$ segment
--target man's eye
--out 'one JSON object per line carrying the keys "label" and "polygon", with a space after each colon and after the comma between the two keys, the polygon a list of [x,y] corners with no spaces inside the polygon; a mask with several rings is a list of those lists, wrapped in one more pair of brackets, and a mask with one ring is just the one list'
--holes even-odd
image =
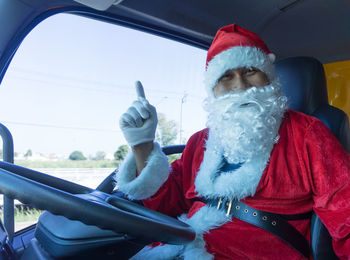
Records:
{"label": "man's eye", "polygon": [[258,71],[257,70],[252,68],[253,69],[249,69],[245,72],[246,73],[244,74],[249,76],[254,74]]}
{"label": "man's eye", "polygon": [[229,74],[225,74],[227,75],[223,75],[219,80],[220,81],[225,80],[223,81],[228,80],[229,80],[233,77]]}

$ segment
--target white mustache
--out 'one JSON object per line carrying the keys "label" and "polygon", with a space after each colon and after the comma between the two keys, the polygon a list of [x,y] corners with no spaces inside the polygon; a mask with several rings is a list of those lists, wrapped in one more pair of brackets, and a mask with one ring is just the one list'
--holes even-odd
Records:
{"label": "white mustache", "polygon": [[286,106],[286,97],[282,96],[278,86],[269,85],[265,87],[257,89],[258,88],[249,89],[245,92],[229,93],[214,99],[208,99],[205,104],[205,110],[209,111],[207,124],[216,140],[218,152],[222,152],[225,158],[232,163],[243,163],[253,158],[254,154],[264,152],[271,148],[276,141],[276,136],[278,136],[278,131]]}

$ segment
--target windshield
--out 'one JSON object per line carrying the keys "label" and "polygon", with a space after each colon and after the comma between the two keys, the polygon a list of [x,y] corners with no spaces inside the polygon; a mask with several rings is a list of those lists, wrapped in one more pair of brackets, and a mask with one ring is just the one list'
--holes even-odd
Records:
{"label": "windshield", "polygon": [[157,139],[162,145],[183,144],[195,132],[205,127],[205,115],[202,109],[202,101],[205,96],[202,77],[205,65],[205,51],[160,37],[78,16],[66,14],[60,14],[51,17],[41,23],[26,37],[11,62],[0,88],[3,109],[0,112],[0,122],[10,130],[14,138],[15,163],[30,168],[94,188],[117,167],[124,157],[127,149],[126,142],[118,125],[119,118],[136,98],[134,82],[139,79],[144,86],[146,97],[157,109],[159,120]]}

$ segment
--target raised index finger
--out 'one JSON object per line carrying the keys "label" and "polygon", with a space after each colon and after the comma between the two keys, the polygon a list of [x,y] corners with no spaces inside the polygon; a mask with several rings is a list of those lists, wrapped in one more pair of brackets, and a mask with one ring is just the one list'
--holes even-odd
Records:
{"label": "raised index finger", "polygon": [[140,81],[136,81],[135,84],[136,91],[138,99],[139,98],[141,98],[146,99],[144,89],[141,82]]}

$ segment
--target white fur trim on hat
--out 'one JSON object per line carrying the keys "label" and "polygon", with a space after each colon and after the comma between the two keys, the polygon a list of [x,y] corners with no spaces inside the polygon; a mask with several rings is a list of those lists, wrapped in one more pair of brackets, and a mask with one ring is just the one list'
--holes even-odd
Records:
{"label": "white fur trim on hat", "polygon": [[213,88],[216,84],[219,78],[228,70],[240,68],[245,67],[253,67],[257,68],[263,72],[267,75],[271,82],[274,78],[274,72],[273,63],[275,59],[275,55],[271,53],[267,54],[263,51],[255,47],[239,47],[235,46],[224,51],[216,55],[213,59],[208,62],[207,68],[204,74],[204,83],[209,96],[213,96]]}
{"label": "white fur trim on hat", "polygon": [[170,171],[170,167],[167,156],[163,153],[158,143],[154,143],[154,147],[146,162],[146,167],[141,171],[140,175],[136,177],[136,164],[135,159],[132,152],[130,151],[121,165],[119,171],[115,176],[117,183],[118,190],[126,194],[128,198],[133,199],[140,200],[148,198],[155,194],[168,178]]}

